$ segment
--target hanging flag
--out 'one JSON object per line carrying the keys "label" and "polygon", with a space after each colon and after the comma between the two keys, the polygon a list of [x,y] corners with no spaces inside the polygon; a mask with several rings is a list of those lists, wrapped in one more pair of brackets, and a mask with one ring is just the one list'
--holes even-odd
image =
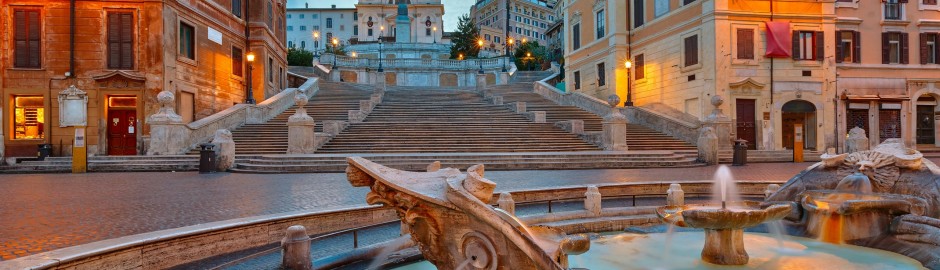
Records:
{"label": "hanging flag", "polygon": [[791,56],[792,52],[792,37],[789,22],[772,21],[770,22],[766,22],[767,30],[767,40],[765,56],[769,58],[787,58]]}

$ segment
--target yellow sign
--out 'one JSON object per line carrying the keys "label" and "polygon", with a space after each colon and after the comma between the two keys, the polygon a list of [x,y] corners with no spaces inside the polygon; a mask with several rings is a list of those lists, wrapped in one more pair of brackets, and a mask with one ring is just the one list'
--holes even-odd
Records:
{"label": "yellow sign", "polygon": [[799,163],[804,161],[803,156],[804,143],[803,134],[803,124],[794,124],[794,142],[793,157],[793,161]]}
{"label": "yellow sign", "polygon": [[83,173],[87,172],[87,153],[85,127],[76,127],[75,130],[72,153],[72,173]]}

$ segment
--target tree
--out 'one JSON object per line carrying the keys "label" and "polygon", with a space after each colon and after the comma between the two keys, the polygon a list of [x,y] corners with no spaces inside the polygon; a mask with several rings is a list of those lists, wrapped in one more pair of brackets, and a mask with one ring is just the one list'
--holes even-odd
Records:
{"label": "tree", "polygon": [[289,47],[287,57],[289,67],[290,66],[312,66],[313,57],[314,57],[313,53],[302,48],[299,49],[295,47]]}
{"label": "tree", "polygon": [[459,22],[457,30],[454,34],[452,40],[451,55],[451,59],[458,59],[461,55],[465,58],[477,57],[479,55],[480,49],[477,44],[479,37],[479,31],[474,24],[474,21],[470,18],[468,14],[464,14],[459,18]]}
{"label": "tree", "polygon": [[547,49],[536,42],[529,41],[524,43],[520,43],[516,48],[513,55],[516,65],[519,70],[542,70],[543,65],[547,59]]}

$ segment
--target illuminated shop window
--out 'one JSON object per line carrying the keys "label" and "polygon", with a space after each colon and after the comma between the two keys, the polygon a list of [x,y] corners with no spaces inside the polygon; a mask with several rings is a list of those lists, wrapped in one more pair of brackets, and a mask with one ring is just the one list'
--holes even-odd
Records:
{"label": "illuminated shop window", "polygon": [[45,123],[44,114],[44,102],[42,96],[18,96],[14,98],[14,117],[13,140],[34,139],[43,139],[45,134],[44,123]]}

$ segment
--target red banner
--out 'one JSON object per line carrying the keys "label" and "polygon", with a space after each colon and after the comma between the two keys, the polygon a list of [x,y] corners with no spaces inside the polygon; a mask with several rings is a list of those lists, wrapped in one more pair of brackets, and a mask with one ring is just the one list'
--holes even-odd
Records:
{"label": "red banner", "polygon": [[767,40],[765,56],[769,58],[789,58],[791,55],[792,37],[789,22],[784,22],[774,21],[772,22],[766,22],[767,30]]}

